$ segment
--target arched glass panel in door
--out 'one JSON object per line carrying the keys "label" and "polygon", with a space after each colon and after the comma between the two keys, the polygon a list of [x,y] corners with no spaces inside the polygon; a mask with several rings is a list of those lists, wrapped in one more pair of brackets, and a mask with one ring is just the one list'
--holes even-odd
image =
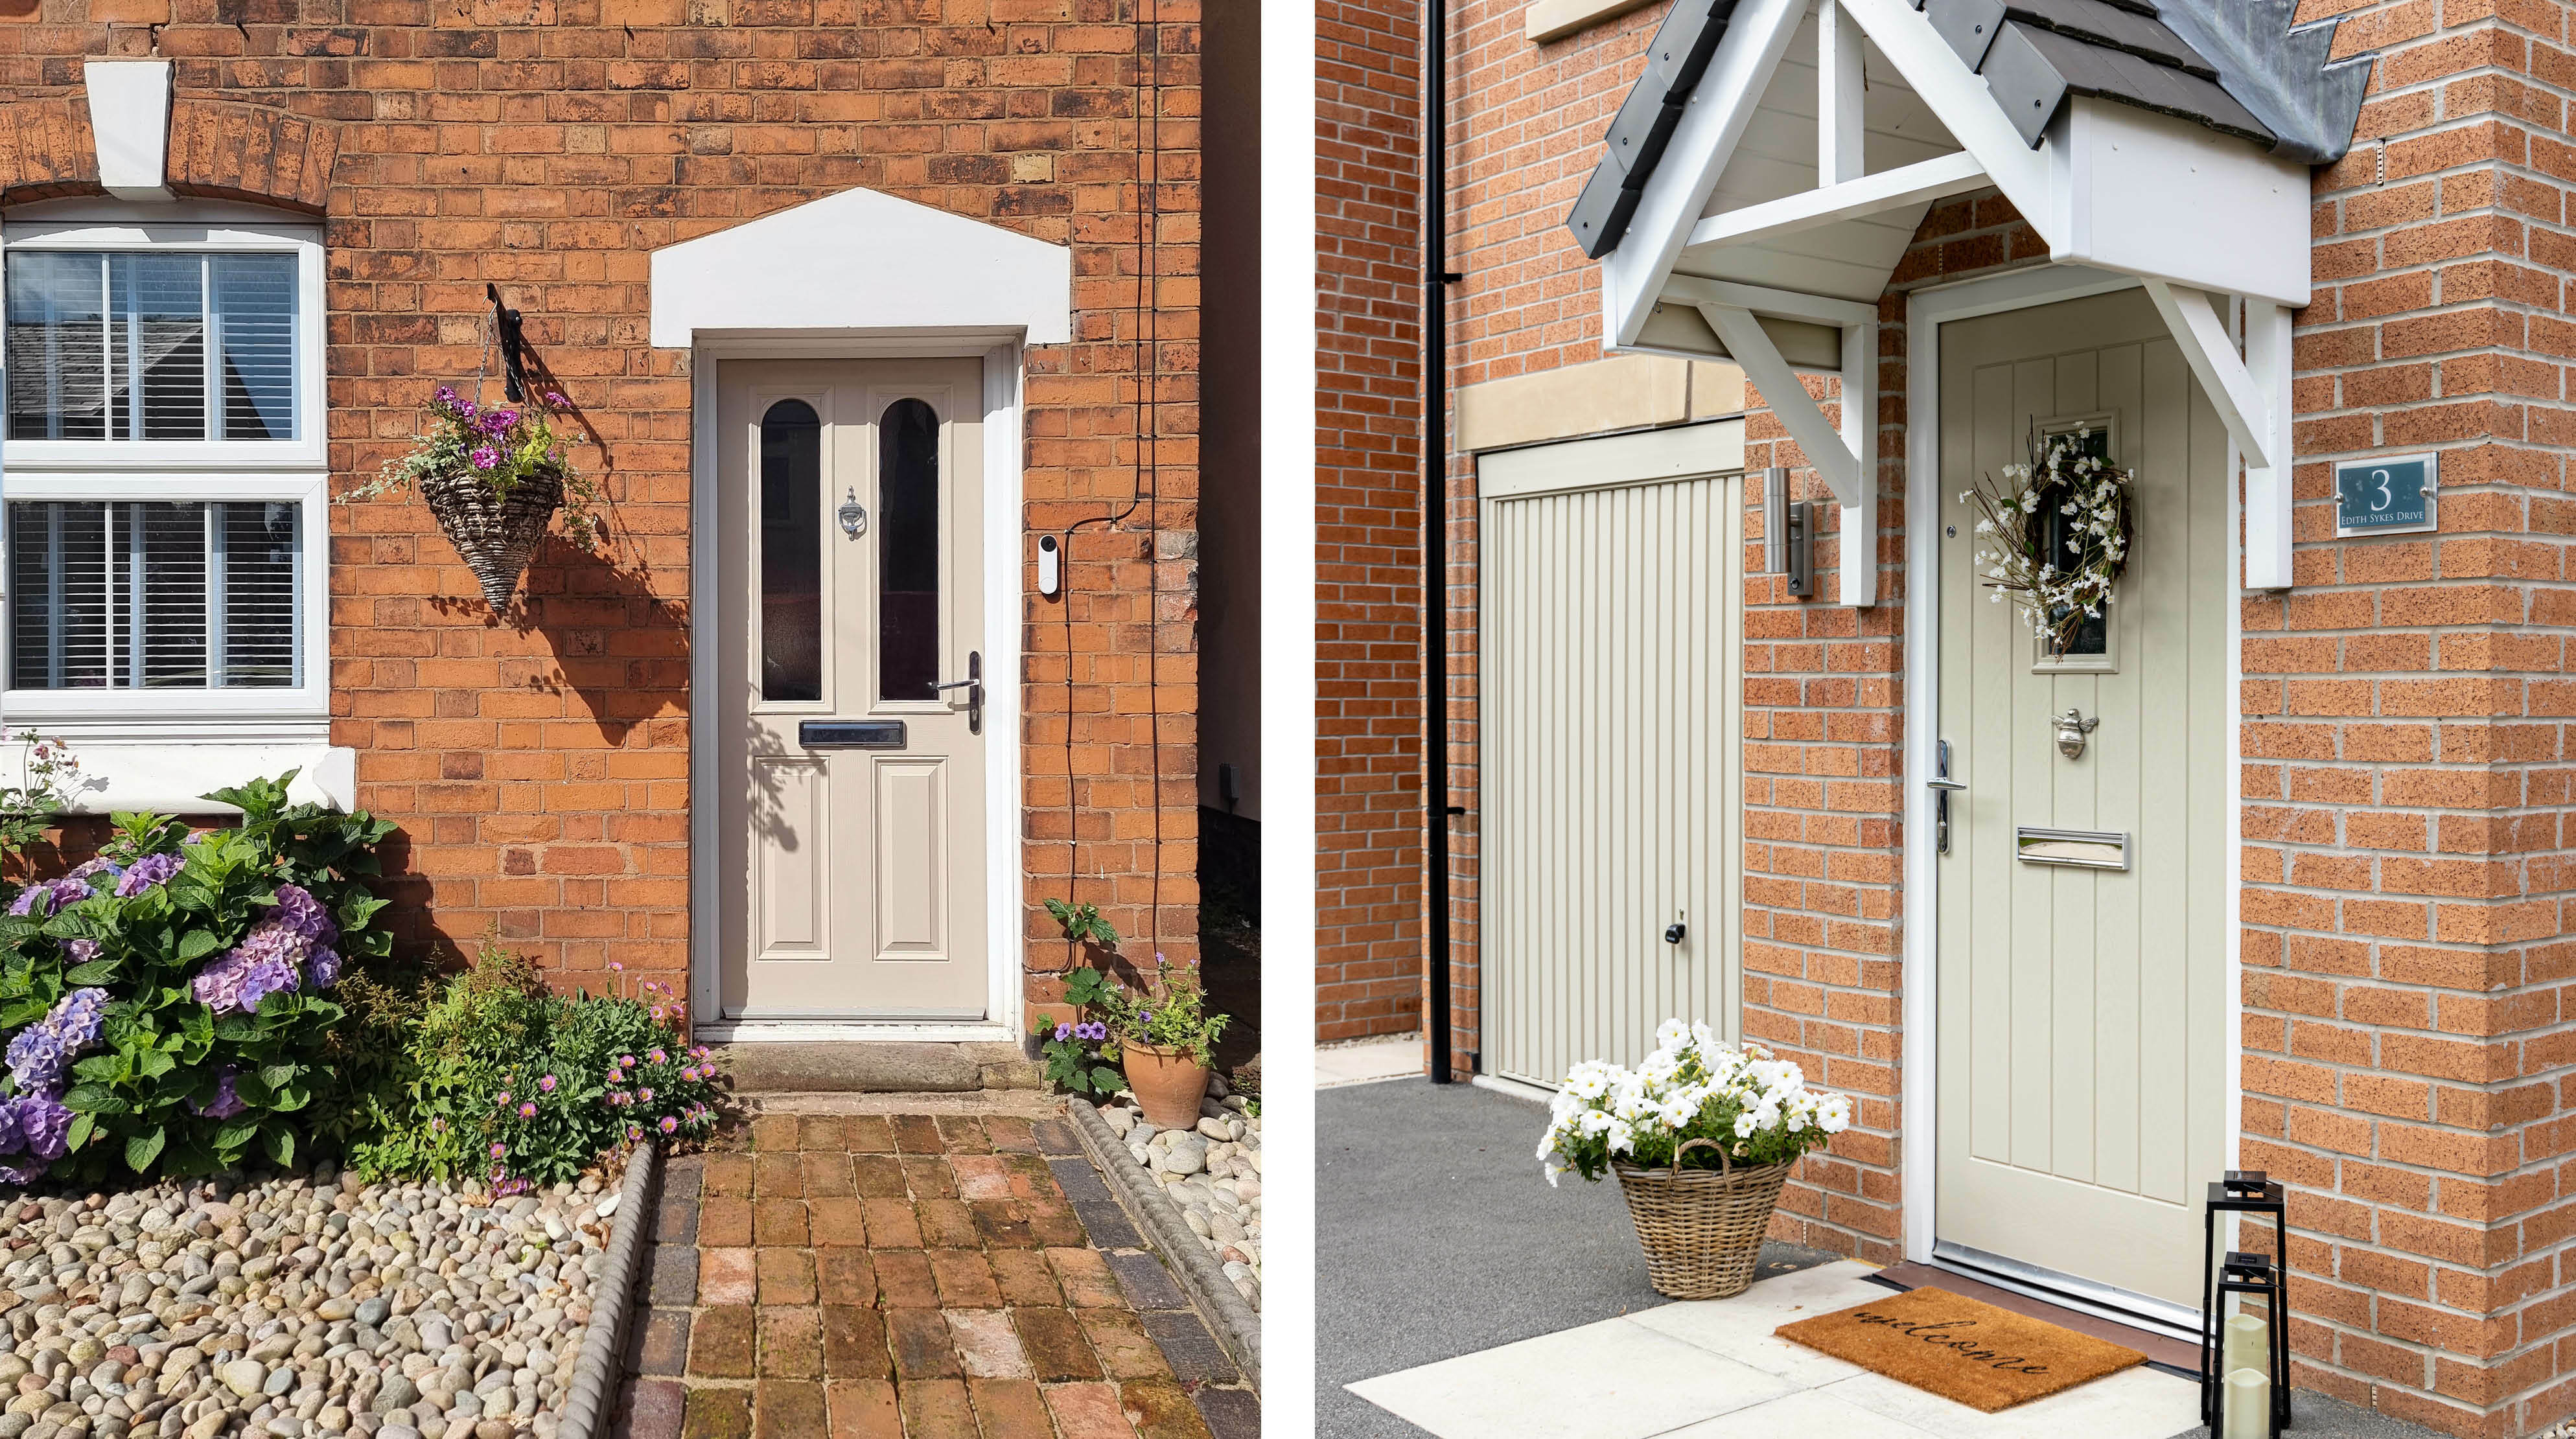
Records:
{"label": "arched glass panel in door", "polygon": [[885,700],[928,700],[937,698],[940,606],[939,419],[928,403],[907,397],[888,406],[879,422],[879,693]]}
{"label": "arched glass panel in door", "polygon": [[760,423],[761,695],[769,701],[816,701],[822,697],[821,594],[823,532],[820,421],[814,409],[803,400],[789,399],[772,404]]}

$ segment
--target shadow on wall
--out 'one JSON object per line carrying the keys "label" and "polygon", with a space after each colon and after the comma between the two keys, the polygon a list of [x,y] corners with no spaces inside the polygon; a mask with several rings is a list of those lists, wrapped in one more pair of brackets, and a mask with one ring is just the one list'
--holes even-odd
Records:
{"label": "shadow on wall", "polygon": [[[478,595],[435,596],[428,603],[449,618],[479,617],[492,627],[545,636],[552,658],[532,656],[502,660],[502,687],[561,696],[579,702],[610,746],[622,745],[633,727],[650,719],[687,714],[689,610],[686,603],[656,593],[652,571],[586,550],[557,534],[548,534],[507,617],[493,617]],[[534,581],[557,580],[539,592]]]}

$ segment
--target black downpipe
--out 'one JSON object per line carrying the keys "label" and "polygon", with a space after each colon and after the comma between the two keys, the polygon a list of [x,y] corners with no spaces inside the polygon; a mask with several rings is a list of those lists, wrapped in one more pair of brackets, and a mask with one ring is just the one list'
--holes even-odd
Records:
{"label": "black downpipe", "polygon": [[1422,617],[1425,648],[1424,708],[1427,972],[1426,1032],[1429,1076],[1434,1084],[1452,1083],[1450,863],[1450,770],[1447,748],[1446,510],[1448,473],[1446,333],[1446,288],[1460,277],[1446,270],[1446,0],[1423,0],[1426,35],[1426,136],[1422,208],[1424,229],[1424,549]]}

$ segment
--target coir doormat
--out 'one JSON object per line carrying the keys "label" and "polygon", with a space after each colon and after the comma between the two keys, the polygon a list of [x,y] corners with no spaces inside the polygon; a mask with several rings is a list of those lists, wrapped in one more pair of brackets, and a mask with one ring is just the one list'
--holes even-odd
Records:
{"label": "coir doormat", "polygon": [[1989,1413],[2048,1396],[2146,1361],[2139,1352],[1937,1288],[1925,1287],[1777,1328],[1777,1335],[1907,1384]]}

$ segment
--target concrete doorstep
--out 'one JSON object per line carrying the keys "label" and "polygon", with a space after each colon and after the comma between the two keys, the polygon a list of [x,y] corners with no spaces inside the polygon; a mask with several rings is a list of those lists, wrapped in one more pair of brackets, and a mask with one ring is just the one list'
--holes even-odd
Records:
{"label": "concrete doorstep", "polygon": [[1040,1088],[1041,1071],[1016,1042],[936,1042],[845,1041],[737,1042],[719,1050],[735,1079],[735,1091],[742,1095],[849,1093],[939,1094]]}

